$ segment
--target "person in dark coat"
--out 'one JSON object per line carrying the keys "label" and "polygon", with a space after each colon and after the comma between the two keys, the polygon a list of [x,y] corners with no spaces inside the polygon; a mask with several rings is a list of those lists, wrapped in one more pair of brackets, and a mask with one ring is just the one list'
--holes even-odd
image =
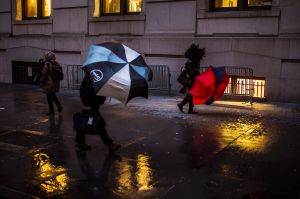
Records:
{"label": "person in dark coat", "polygon": [[[91,81],[87,74],[85,74],[80,87],[80,96],[83,106],[84,104],[84,110],[83,108],[82,112],[92,112],[100,117],[101,125],[99,134],[103,142],[108,148],[110,152],[112,152],[120,148],[121,146],[117,144],[114,144],[112,139],[108,136],[106,128],[106,123],[99,110],[100,106],[104,104],[106,97],[102,96],[97,96],[95,92]],[[85,132],[79,131],[77,129],[76,134],[76,147],[83,150],[90,150],[91,146],[87,145],[85,141]]]}
{"label": "person in dark coat", "polygon": [[191,96],[187,91],[191,89],[194,83],[194,78],[200,74],[200,62],[205,55],[205,49],[203,48],[199,48],[199,46],[194,44],[192,44],[187,50],[184,55],[188,60],[185,64],[185,65],[182,72],[186,72],[189,79],[191,80],[189,84],[182,87],[180,91],[180,93],[186,94],[183,100],[178,104],[177,105],[180,111],[183,112],[183,108],[185,104],[189,103],[188,113],[192,113],[190,114],[196,113],[193,109],[194,105],[193,104],[192,94]]}
{"label": "person in dark coat", "polygon": [[42,72],[43,75],[47,75],[47,79],[46,84],[42,87],[43,93],[45,93],[47,97],[47,99],[49,110],[48,115],[54,115],[55,113],[53,103],[53,101],[56,105],[59,113],[60,112],[62,111],[62,106],[55,93],[59,92],[60,85],[59,81],[54,81],[50,75],[53,69],[53,68],[58,67],[56,68],[60,69],[60,64],[56,61],[56,57],[54,53],[52,52],[46,52],[44,56],[45,58],[45,62],[43,67]]}

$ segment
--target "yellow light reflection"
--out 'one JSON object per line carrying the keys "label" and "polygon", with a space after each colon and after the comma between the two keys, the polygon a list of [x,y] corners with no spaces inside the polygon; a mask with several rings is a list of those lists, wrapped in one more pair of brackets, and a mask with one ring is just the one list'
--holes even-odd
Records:
{"label": "yellow light reflection", "polygon": [[145,191],[150,190],[154,187],[150,184],[152,180],[152,170],[149,163],[150,157],[142,154],[139,154],[137,158],[137,168],[136,177],[139,191]]}
{"label": "yellow light reflection", "polygon": [[42,3],[43,7],[42,8],[42,13],[43,17],[49,17],[51,14],[51,0],[43,0]]}
{"label": "yellow light reflection", "polygon": [[27,8],[26,12],[26,16],[29,17],[37,17],[37,0],[28,0],[26,1],[27,3],[26,8]]}
{"label": "yellow light reflection", "polygon": [[93,17],[99,17],[100,15],[100,0],[95,0],[94,3],[95,4],[94,8]]}
{"label": "yellow light reflection", "polygon": [[237,4],[238,0],[216,0],[215,3],[215,7],[218,8],[234,7],[237,7]]}
{"label": "yellow light reflection", "polygon": [[[118,175],[116,178],[117,184],[116,193],[122,196],[128,196],[137,194],[139,192],[142,194],[153,189],[153,185],[151,184],[153,180],[153,170],[150,166],[150,157],[146,155],[140,153],[137,157],[136,161],[131,161],[131,162],[127,159],[125,159],[117,165]],[[136,162],[136,167],[135,167],[130,164],[132,162]],[[133,172],[136,170],[136,173]]]}
{"label": "yellow light reflection", "polygon": [[141,12],[142,8],[142,0],[128,0],[128,5],[127,3],[128,7],[128,12]]}
{"label": "yellow light reflection", "polygon": [[127,194],[133,189],[132,184],[133,184],[132,179],[132,166],[130,165],[128,160],[124,160],[118,164],[118,171],[119,175],[117,179],[117,185],[118,183],[117,190],[115,190],[119,193],[123,194]]}
{"label": "yellow light reflection", "polygon": [[106,0],[104,1],[105,7],[103,8],[105,8],[104,12],[107,13],[120,13],[120,0]]}
{"label": "yellow light reflection", "polygon": [[67,176],[66,169],[60,166],[56,166],[52,164],[51,165],[50,158],[47,154],[43,153],[38,153],[34,155],[34,159],[38,168],[37,175],[37,180],[38,178],[41,182],[40,186],[42,190],[46,192],[48,194],[61,194],[65,192],[68,188],[69,177]]}
{"label": "yellow light reflection", "polygon": [[20,21],[22,20],[22,0],[16,0],[16,13],[15,20]]}
{"label": "yellow light reflection", "polygon": [[[266,135],[262,122],[255,122],[239,120],[240,121],[223,124],[221,126],[221,131],[223,136],[225,140],[229,138],[237,138],[232,144],[231,146],[237,147],[241,150],[249,152],[262,152],[266,151],[269,147],[271,143],[271,141],[270,137]],[[221,147],[225,147],[228,143],[225,142],[220,145],[224,145]]]}

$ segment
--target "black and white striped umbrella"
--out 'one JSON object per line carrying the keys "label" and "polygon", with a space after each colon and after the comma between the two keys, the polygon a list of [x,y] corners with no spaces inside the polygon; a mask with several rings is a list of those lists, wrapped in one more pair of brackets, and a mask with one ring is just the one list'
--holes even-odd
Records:
{"label": "black and white striped umbrella", "polygon": [[125,104],[134,97],[140,96],[147,98],[148,96],[148,87],[147,80],[151,70],[145,62],[142,56],[137,52],[124,45],[125,44],[107,42],[90,46],[87,58],[85,62],[82,67],[85,72],[90,75],[96,94],[100,96],[110,96],[115,98],[119,100]]}

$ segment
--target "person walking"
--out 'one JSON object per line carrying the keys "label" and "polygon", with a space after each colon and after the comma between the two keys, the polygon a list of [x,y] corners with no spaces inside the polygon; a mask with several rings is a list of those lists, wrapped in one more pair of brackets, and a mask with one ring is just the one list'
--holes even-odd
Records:
{"label": "person walking", "polygon": [[179,92],[185,95],[184,99],[178,104],[177,105],[180,111],[183,112],[183,108],[185,104],[189,103],[188,113],[192,114],[196,113],[193,109],[194,105],[193,102],[192,95],[188,93],[188,89],[189,90],[193,87],[195,77],[199,75],[200,73],[200,62],[205,55],[205,49],[203,48],[199,48],[199,46],[195,44],[192,44],[187,50],[184,55],[188,60],[187,61],[181,73],[185,73],[185,75],[188,81],[188,84],[183,85]]}
{"label": "person walking", "polygon": [[42,74],[47,76],[46,84],[42,87],[43,91],[46,95],[49,109],[49,113],[48,111],[47,115],[53,116],[55,113],[53,102],[56,104],[58,112],[61,112],[63,108],[60,102],[56,96],[56,93],[59,92],[60,85],[60,81],[55,81],[52,76],[54,70],[59,70],[62,74],[62,70],[60,64],[56,61],[56,57],[54,53],[52,52],[46,52],[44,56],[45,58],[45,62],[42,70]]}
{"label": "person walking", "polygon": [[[101,138],[104,144],[108,147],[109,151],[109,152],[113,152],[120,148],[122,146],[118,144],[114,144],[113,141],[108,135],[106,128],[106,122],[102,116],[99,110],[100,106],[104,104],[106,97],[102,96],[98,96],[96,95],[91,81],[87,74],[85,74],[80,87],[80,95],[81,101],[84,106],[82,113],[91,113],[95,114],[100,118],[99,135]],[[91,146],[87,145],[85,141],[85,136],[86,132],[78,130],[76,130],[76,145],[75,145],[78,149],[85,150],[90,150]]]}

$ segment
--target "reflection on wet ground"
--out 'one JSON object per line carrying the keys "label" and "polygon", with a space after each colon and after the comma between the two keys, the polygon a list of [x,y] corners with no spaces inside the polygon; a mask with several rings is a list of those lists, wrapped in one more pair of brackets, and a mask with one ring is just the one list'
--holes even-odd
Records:
{"label": "reflection on wet ground", "polygon": [[[231,143],[231,147],[235,147],[239,149],[240,150],[247,152],[263,152],[270,148],[271,141],[275,141],[273,136],[273,140],[270,139],[271,137],[267,135],[266,127],[264,125],[262,121],[256,121],[243,118],[244,119],[238,119],[237,121],[224,123],[220,124],[220,130],[223,138],[229,137],[234,138]],[[221,143],[221,148],[222,148],[226,147],[229,143]]]}
{"label": "reflection on wet ground", "polygon": [[135,160],[133,160],[125,158],[116,165],[118,174],[115,178],[117,187],[116,188],[115,193],[123,198],[127,198],[131,195],[136,195],[138,191],[139,192],[146,192],[151,190],[155,187],[151,184],[153,179],[153,170],[150,166],[150,157],[144,154],[138,154]]}
{"label": "reflection on wet ground", "polygon": [[40,186],[41,190],[45,192],[47,196],[64,194],[68,188],[69,178],[67,174],[67,170],[64,168],[60,166],[56,166],[52,164],[50,158],[47,154],[43,153],[37,153],[35,154],[34,155],[34,159],[37,169],[37,174],[36,179],[40,184]]}
{"label": "reflection on wet ground", "polygon": [[1,107],[0,114],[0,198],[106,198],[134,199],[157,198],[171,199],[184,198],[193,199],[206,198],[210,199],[285,198],[299,198],[300,160],[298,154],[300,150],[300,113],[297,105],[267,104],[256,103],[252,106],[237,102],[218,102],[214,105],[195,107],[199,114],[192,115],[179,113],[175,104],[181,99],[161,97],[151,97],[149,101],[142,99],[135,99],[125,106],[109,100],[101,110],[108,123],[107,129],[111,137],[124,146],[116,153],[110,155],[98,136],[87,136],[87,141],[92,147],[91,151],[85,152],[76,150],[74,146],[75,135],[72,128],[72,114],[81,107],[78,95],[59,95],[64,105],[63,113],[54,117],[46,117],[47,107],[45,96],[38,91],[29,87],[0,89],[0,94],[6,93],[0,100]]}

